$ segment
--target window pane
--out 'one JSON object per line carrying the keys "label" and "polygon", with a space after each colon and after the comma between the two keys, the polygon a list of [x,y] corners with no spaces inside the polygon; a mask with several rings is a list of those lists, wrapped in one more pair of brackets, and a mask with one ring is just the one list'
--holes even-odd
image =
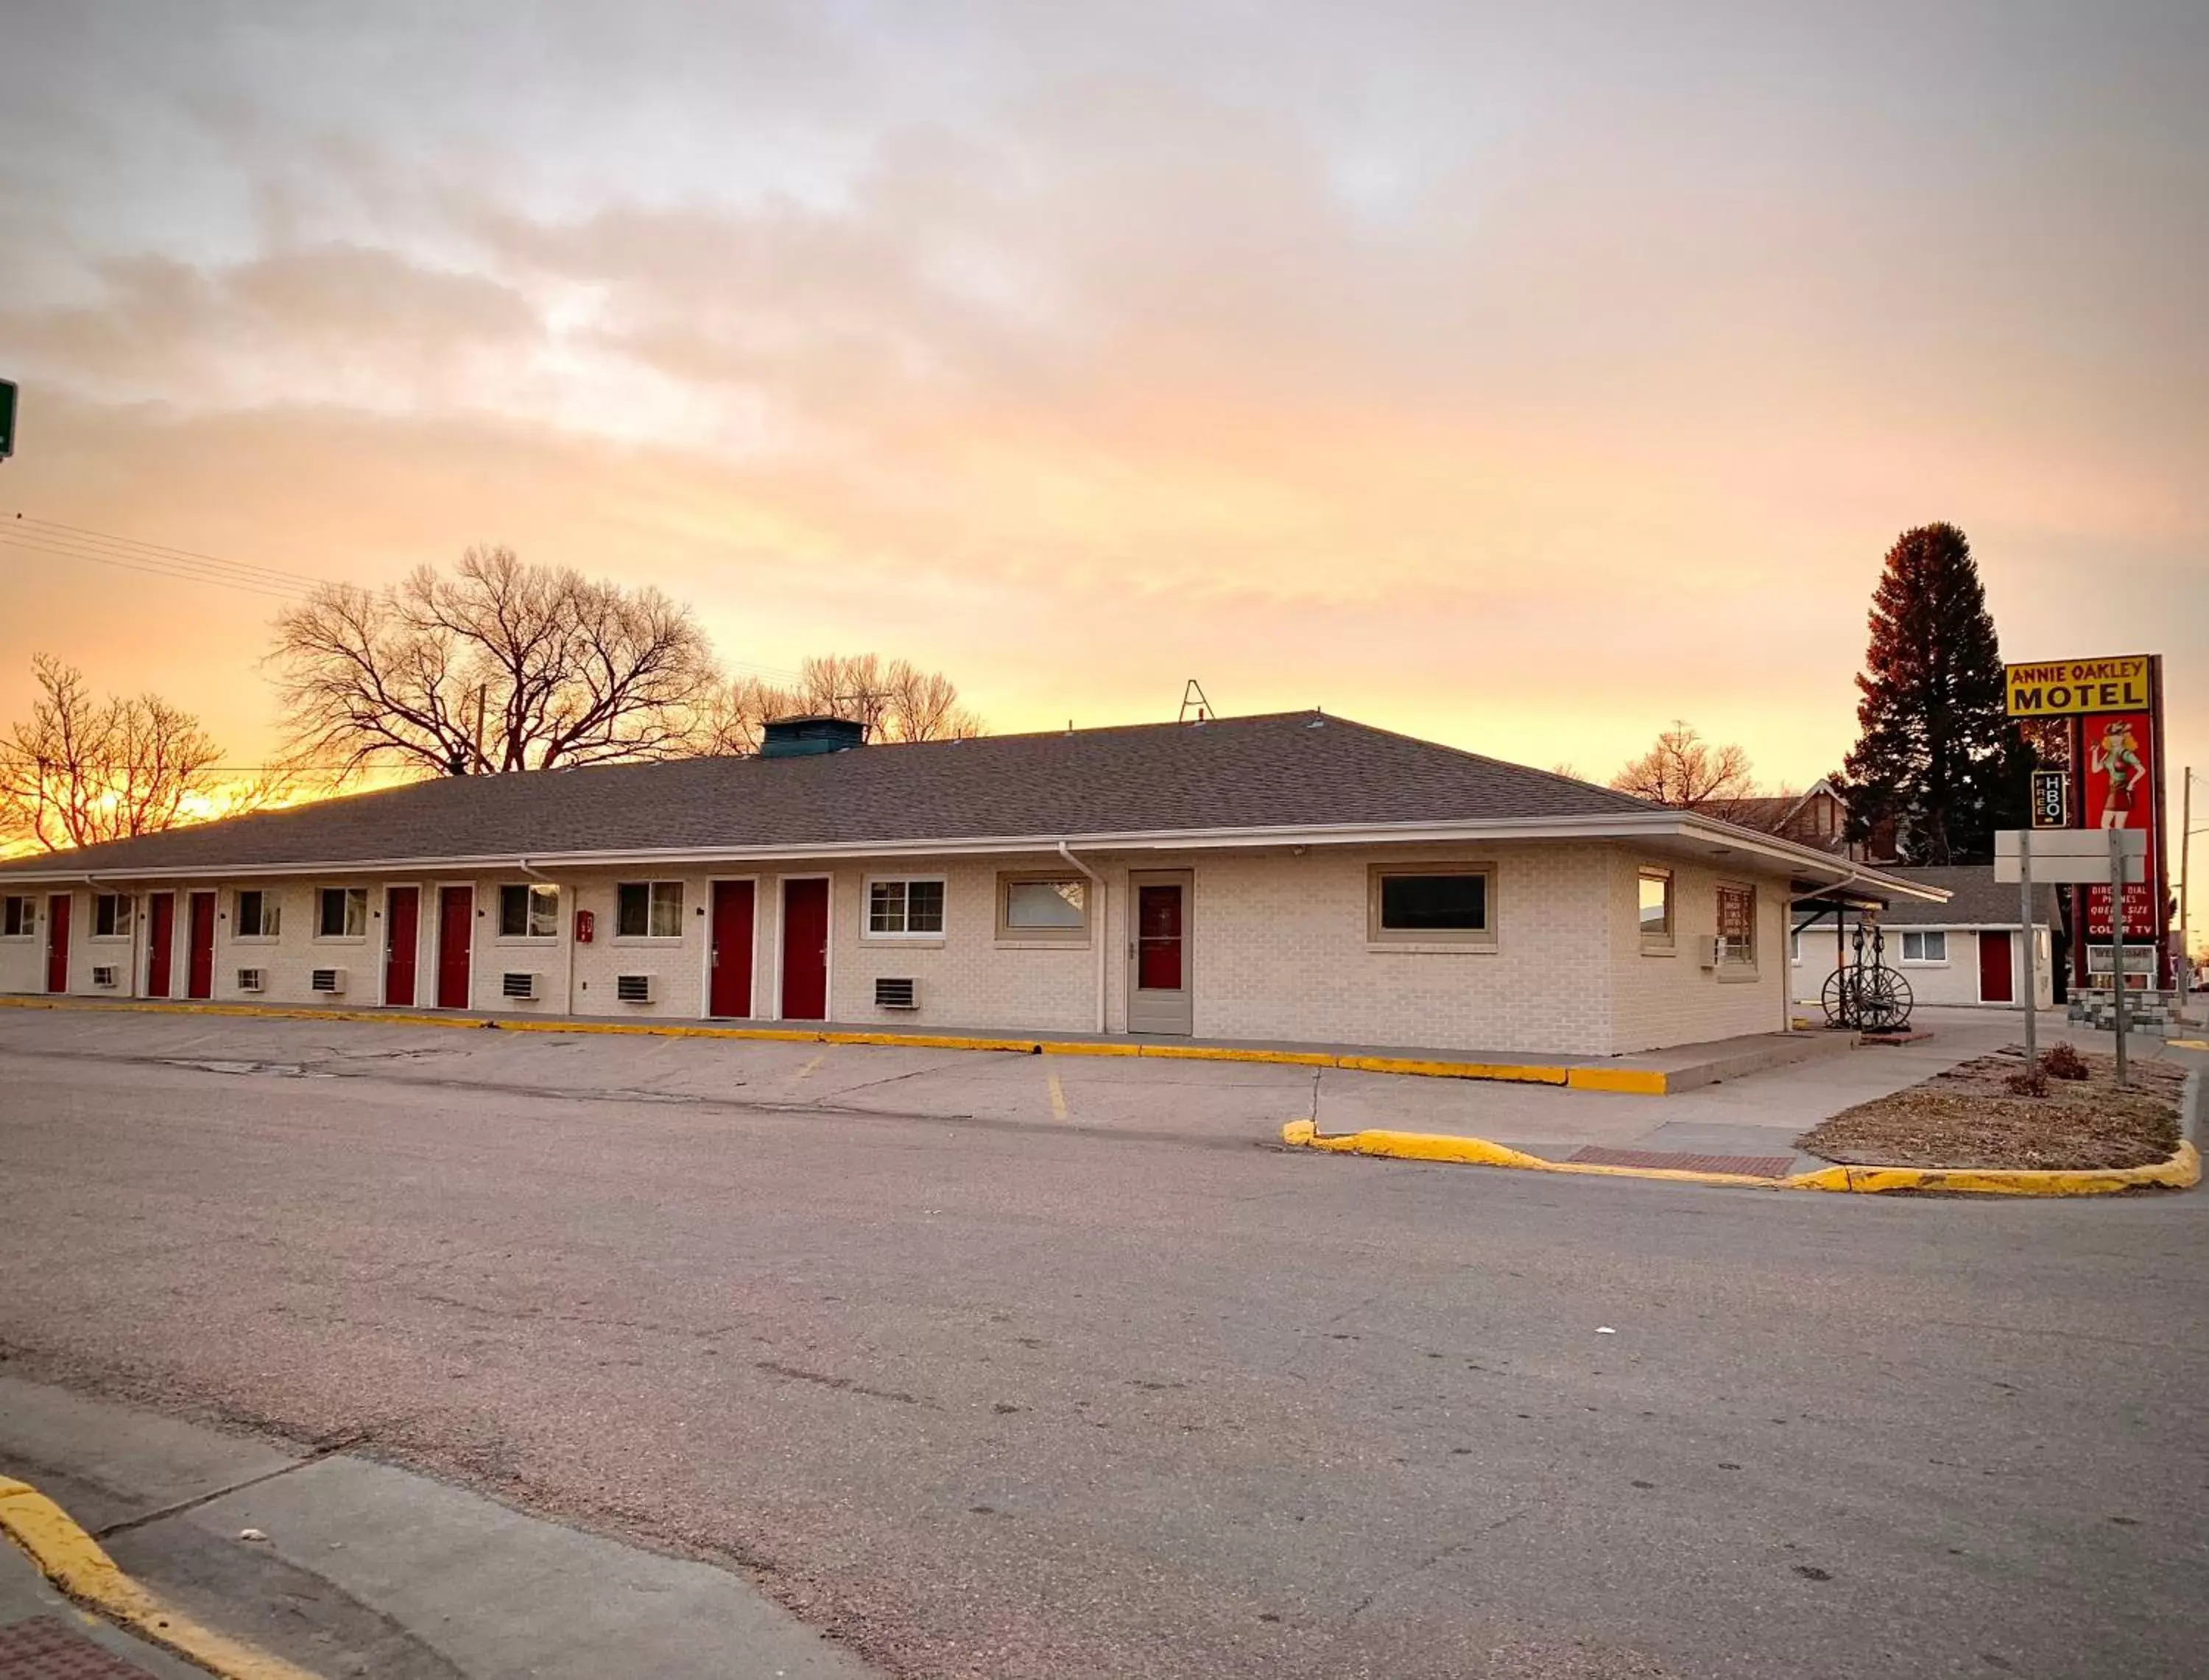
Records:
{"label": "window pane", "polygon": [[1646,936],[1668,936],[1672,930],[1671,878],[1669,872],[1652,870],[1641,873],[1639,887],[1639,922],[1640,932]]}
{"label": "window pane", "polygon": [[1478,873],[1442,875],[1390,875],[1382,876],[1381,888],[1381,924],[1390,931],[1479,931],[1486,930],[1487,878]]}
{"label": "window pane", "polygon": [[364,888],[346,888],[345,903],[345,933],[347,937],[360,937],[365,936],[367,915],[367,889]]}
{"label": "window pane", "polygon": [[257,891],[241,891],[236,896],[235,908],[236,930],[239,936],[260,936],[262,912],[262,894]]}
{"label": "window pane", "polygon": [[1080,929],[1085,925],[1084,882],[1079,879],[1049,881],[1015,881],[1007,884],[1005,923],[1008,929],[1045,930]]}
{"label": "window pane", "polygon": [[500,888],[500,936],[503,937],[525,937],[529,930],[529,903],[531,889],[525,886],[509,884]]}
{"label": "window pane", "polygon": [[1933,962],[1947,960],[1946,937],[1945,930],[1927,932],[1923,936],[1924,960]]}
{"label": "window pane", "polygon": [[627,937],[642,937],[649,932],[649,884],[641,882],[621,882],[617,888],[617,934]]}
{"label": "window pane", "polygon": [[870,893],[869,930],[875,933],[895,933],[905,931],[906,883],[902,882],[876,882],[870,884]]}
{"label": "window pane", "polygon": [[941,933],[943,929],[945,882],[939,881],[912,881],[906,883],[906,931],[917,933]]}
{"label": "window pane", "polygon": [[558,926],[558,888],[549,885],[537,885],[528,888],[527,932],[531,937],[552,937],[557,936]]}
{"label": "window pane", "polygon": [[651,883],[651,935],[655,937],[680,937],[682,933],[683,886],[681,882],[661,882]]}

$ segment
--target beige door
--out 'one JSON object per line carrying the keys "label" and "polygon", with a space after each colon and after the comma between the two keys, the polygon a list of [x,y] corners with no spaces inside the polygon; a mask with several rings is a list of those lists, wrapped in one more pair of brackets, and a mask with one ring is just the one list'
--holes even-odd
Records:
{"label": "beige door", "polygon": [[1129,877],[1130,934],[1128,1029],[1132,1033],[1189,1035],[1193,1031],[1192,871],[1132,871]]}

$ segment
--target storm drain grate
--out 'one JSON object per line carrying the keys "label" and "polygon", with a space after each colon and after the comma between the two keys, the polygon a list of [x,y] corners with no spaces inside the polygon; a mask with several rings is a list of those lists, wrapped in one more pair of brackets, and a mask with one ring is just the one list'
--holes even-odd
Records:
{"label": "storm drain grate", "polygon": [[1791,1156],[1741,1155],[1630,1150],[1586,1145],[1567,1158],[1572,1163],[1631,1167],[1715,1172],[1773,1178],[1785,1177],[1794,1164]]}
{"label": "storm drain grate", "polygon": [[0,1629],[0,1673],[13,1680],[146,1680],[147,1671],[116,1657],[50,1617],[39,1617]]}

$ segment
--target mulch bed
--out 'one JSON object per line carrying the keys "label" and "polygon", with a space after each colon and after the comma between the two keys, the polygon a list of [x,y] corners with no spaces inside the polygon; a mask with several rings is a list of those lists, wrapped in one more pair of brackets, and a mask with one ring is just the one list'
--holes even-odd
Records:
{"label": "mulch bed", "polygon": [[2004,1082],[2024,1069],[2022,1049],[2014,1048],[1959,1064],[1929,1081],[1835,1115],[1797,1139],[1797,1147],[1837,1163],[1947,1168],[2061,1169],[2119,1168],[2153,1165],[2168,1158],[2181,1141],[2179,1106],[2185,1071],[2165,1062],[2131,1059],[2128,1088],[2116,1087],[2112,1057],[2087,1054],[2085,1081],[2048,1080],[2045,1098],[2013,1094]]}

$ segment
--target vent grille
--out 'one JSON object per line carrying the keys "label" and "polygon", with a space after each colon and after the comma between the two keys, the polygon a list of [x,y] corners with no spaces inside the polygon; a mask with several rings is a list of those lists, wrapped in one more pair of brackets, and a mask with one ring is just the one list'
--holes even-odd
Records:
{"label": "vent grille", "polygon": [[265,970],[256,967],[238,969],[236,975],[237,988],[241,993],[260,993],[265,990]]}
{"label": "vent grille", "polygon": [[347,971],[342,968],[325,968],[310,971],[310,991],[317,995],[335,996],[343,995],[346,989]]}
{"label": "vent grille", "polygon": [[95,966],[92,972],[93,985],[96,987],[112,989],[118,985],[118,967],[112,966]]}
{"label": "vent grille", "polygon": [[502,975],[502,994],[504,998],[515,1000],[533,1000],[537,998],[539,977],[535,972],[508,972]]}
{"label": "vent grille", "polygon": [[910,1010],[918,1009],[917,982],[912,978],[877,977],[875,981],[875,1004],[877,1009]]}
{"label": "vent grille", "polygon": [[647,1004],[653,1001],[653,977],[648,974],[625,974],[616,976],[616,996],[617,1001],[624,1003]]}

